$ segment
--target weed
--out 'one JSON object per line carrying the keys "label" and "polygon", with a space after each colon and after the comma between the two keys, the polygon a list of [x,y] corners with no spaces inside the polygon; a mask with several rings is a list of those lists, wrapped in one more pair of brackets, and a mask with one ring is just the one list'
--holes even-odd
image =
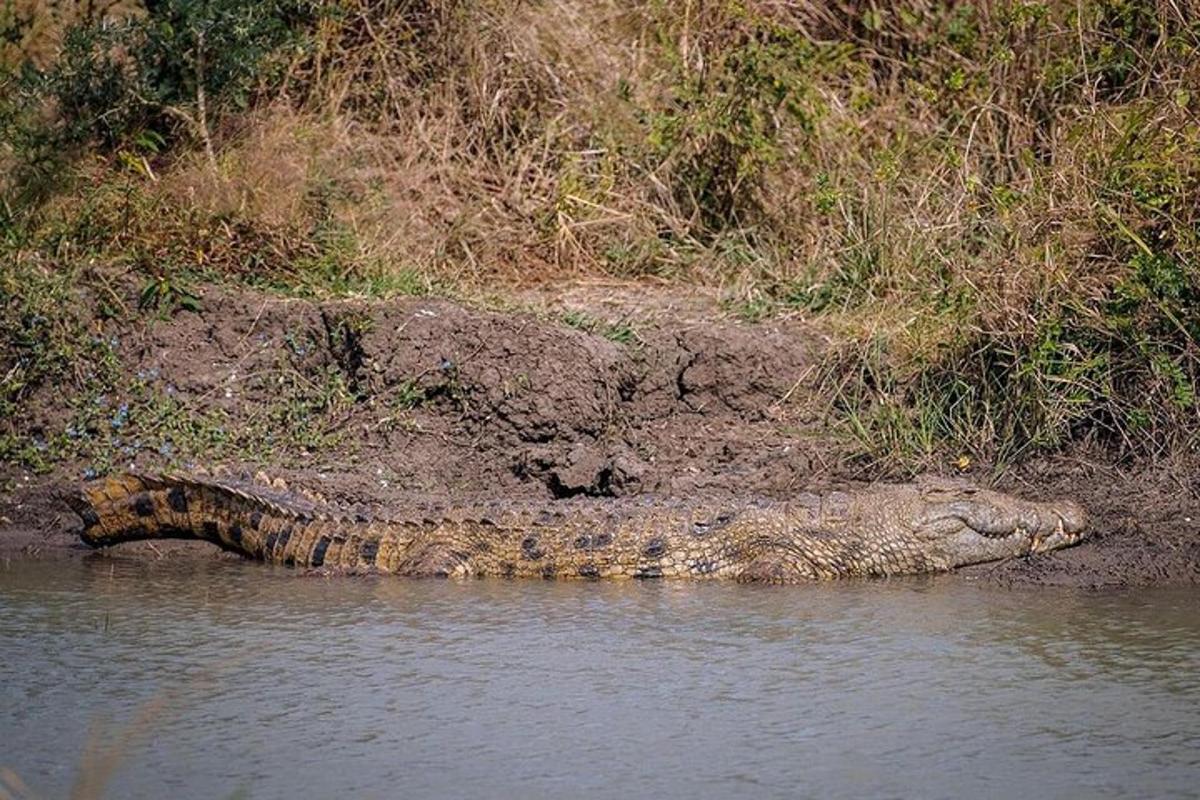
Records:
{"label": "weed", "polygon": [[115,374],[114,341],[89,329],[77,290],[77,275],[71,271],[52,272],[17,261],[11,268],[0,272],[0,423],[15,421],[17,413],[23,402],[42,387],[53,384],[105,383]]}
{"label": "weed", "polygon": [[165,276],[159,276],[145,283],[139,294],[139,306],[143,309],[153,309],[163,314],[169,314],[177,309],[195,312],[202,311],[201,299],[192,289],[182,283],[179,277],[169,278]]}
{"label": "weed", "polygon": [[626,345],[641,343],[642,339],[633,326],[624,320],[611,323],[600,320],[583,312],[575,311],[565,311],[559,316],[562,322],[572,328],[601,336],[617,344]]}
{"label": "weed", "polygon": [[423,388],[417,380],[409,379],[402,382],[395,387],[391,400],[392,407],[398,410],[409,410],[420,407],[429,399],[427,391]]}
{"label": "weed", "polygon": [[163,142],[179,133],[201,143],[214,166],[213,129],[223,111],[246,107],[256,87],[279,80],[279,55],[303,40],[305,29],[315,21],[315,7],[304,0],[275,0],[250,6],[227,0],[199,4],[176,0],[153,4],[144,15],[80,17],[62,31],[57,57],[40,66],[34,61],[7,65],[7,78],[17,102],[0,104],[0,123],[16,146],[21,163],[49,165],[61,151],[92,143],[111,153],[130,142]]}

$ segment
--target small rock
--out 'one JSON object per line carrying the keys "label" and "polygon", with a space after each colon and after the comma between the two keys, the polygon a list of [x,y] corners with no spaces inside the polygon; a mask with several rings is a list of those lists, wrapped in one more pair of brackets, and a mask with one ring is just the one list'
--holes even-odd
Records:
{"label": "small rock", "polygon": [[565,460],[565,465],[561,465],[553,470],[552,475],[559,488],[566,494],[589,493],[598,491],[611,473],[611,466],[607,458],[601,453],[584,445],[577,445],[568,454]]}

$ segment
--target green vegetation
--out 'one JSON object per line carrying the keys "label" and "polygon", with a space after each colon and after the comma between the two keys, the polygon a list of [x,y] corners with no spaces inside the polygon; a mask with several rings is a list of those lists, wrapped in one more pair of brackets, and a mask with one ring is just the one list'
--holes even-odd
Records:
{"label": "green vegetation", "polygon": [[576,311],[568,311],[561,314],[561,321],[568,326],[583,331],[596,334],[618,344],[627,345],[641,342],[641,340],[635,328],[625,321],[621,321],[610,323],[595,318],[585,313]]}
{"label": "green vegetation", "polygon": [[[79,273],[26,270],[19,266],[0,275],[0,335],[5,343],[5,373],[0,379],[0,419],[7,424],[0,432],[0,462],[23,464],[38,472],[64,461],[79,463],[85,474],[103,474],[147,451],[172,464],[185,464],[197,457],[263,460],[278,452],[315,452],[342,441],[339,419],[357,396],[340,357],[353,330],[354,320],[339,320],[331,335],[339,341],[317,342],[310,333],[292,336],[289,355],[237,388],[270,398],[269,402],[254,404],[252,414],[233,425],[223,408],[208,406],[165,382],[154,369],[129,375],[117,360],[118,336],[93,326],[77,312],[87,304],[76,288],[83,280]],[[18,425],[24,404],[40,387],[65,387],[65,415],[46,424]]]}
{"label": "green vegetation", "polygon": [[[179,2],[102,21],[74,17],[58,26],[53,48],[29,35],[32,15],[12,1],[0,13],[0,257],[6,264],[0,283],[0,411],[9,419],[34,387],[53,381],[104,387],[104,347],[92,319],[194,312],[203,281],[240,281],[302,296],[474,293],[511,281],[549,283],[566,272],[706,283],[723,287],[730,312],[754,322],[784,312],[819,320],[842,344],[824,377],[835,423],[857,439],[867,460],[907,470],[949,454],[997,464],[1087,440],[1123,456],[1155,457],[1200,447],[1200,95],[1200,22],[1173,4],[1124,0],[928,4],[714,2],[698,8],[659,2],[536,4],[462,0],[444,4],[306,0]],[[568,317],[563,322],[624,343],[637,340],[634,329]],[[30,461],[35,444],[0,425],[6,455]],[[356,391],[345,386],[304,394],[325,411]],[[130,308],[120,281],[135,281],[143,308]],[[396,400],[401,408],[423,402],[417,390]],[[79,285],[96,308],[79,308]]]}

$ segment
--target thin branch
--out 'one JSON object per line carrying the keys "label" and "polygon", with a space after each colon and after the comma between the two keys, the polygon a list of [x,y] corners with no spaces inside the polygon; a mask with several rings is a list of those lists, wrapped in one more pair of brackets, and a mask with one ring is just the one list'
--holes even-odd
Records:
{"label": "thin branch", "polygon": [[197,40],[195,66],[195,74],[197,86],[197,127],[203,142],[206,155],[214,179],[219,178],[218,167],[208,125],[204,72],[204,46],[205,38],[203,29],[197,31]]}

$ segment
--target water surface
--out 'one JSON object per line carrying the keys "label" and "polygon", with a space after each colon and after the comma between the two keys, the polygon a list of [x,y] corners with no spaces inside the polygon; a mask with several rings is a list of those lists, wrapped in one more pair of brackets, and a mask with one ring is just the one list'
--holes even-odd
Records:
{"label": "water surface", "polygon": [[144,563],[92,557],[77,561],[11,561],[0,570],[0,759],[45,797],[66,796],[91,746],[120,743],[109,788],[109,797],[627,798],[824,797],[1200,797],[1200,597],[1193,589],[1104,594],[1045,589],[993,590],[946,579],[833,583],[788,588],[657,582],[615,584],[310,578],[280,569],[240,563]]}

